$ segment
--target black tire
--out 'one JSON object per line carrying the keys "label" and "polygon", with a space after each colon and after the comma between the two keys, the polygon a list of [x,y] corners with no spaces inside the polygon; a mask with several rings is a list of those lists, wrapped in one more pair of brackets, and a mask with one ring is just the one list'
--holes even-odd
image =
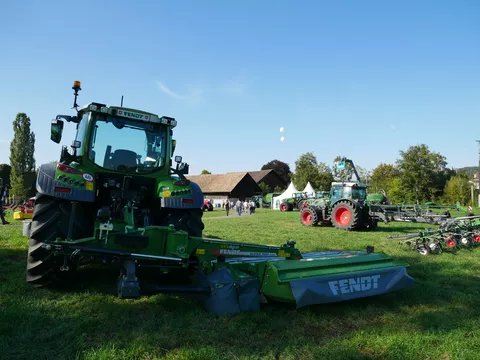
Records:
{"label": "black tire", "polygon": [[377,229],[378,225],[378,220],[370,218],[366,221],[365,225],[365,229],[369,231],[373,231],[373,230]]}
{"label": "black tire", "polygon": [[183,210],[177,209],[173,209],[172,213],[169,214],[167,221],[167,225],[173,224],[176,230],[182,230],[187,232],[189,236],[202,237],[202,233],[204,228],[204,224],[202,220],[203,212],[201,209],[189,209]]}
{"label": "black tire", "polygon": [[301,211],[305,206],[307,206],[306,200],[300,200],[297,204],[297,209]]}
{"label": "black tire", "polygon": [[315,226],[318,224],[319,220],[317,212],[315,209],[309,206],[306,206],[301,210],[300,215],[300,221],[302,225],[309,226]]}
{"label": "black tire", "polygon": [[351,230],[356,229],[360,227],[361,209],[359,208],[349,201],[345,200],[338,201],[334,206],[333,205],[331,219],[332,223],[336,228],[344,230]]}
{"label": "black tire", "polygon": [[293,211],[294,208],[293,204],[289,203],[287,203],[287,211]]}
{"label": "black tire", "polygon": [[[69,271],[60,271],[60,267],[64,265],[64,256],[54,256],[51,251],[44,248],[44,244],[54,242],[56,238],[67,238],[72,206],[71,202],[66,200],[44,195],[37,195],[32,220],[27,260],[26,279],[27,283],[34,287],[50,287],[63,285],[69,280],[77,268],[74,264],[68,263]],[[74,224],[73,239],[78,239],[91,236],[93,233],[93,212],[88,210],[84,203],[77,203],[77,213]]]}

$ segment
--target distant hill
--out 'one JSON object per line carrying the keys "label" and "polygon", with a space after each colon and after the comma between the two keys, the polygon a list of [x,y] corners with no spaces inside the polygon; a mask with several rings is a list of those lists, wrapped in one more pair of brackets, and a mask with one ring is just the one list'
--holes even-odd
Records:
{"label": "distant hill", "polygon": [[476,166],[469,166],[471,167],[466,167],[455,169],[458,172],[463,172],[467,173],[469,177],[473,177],[475,173],[479,172],[478,171],[478,167]]}

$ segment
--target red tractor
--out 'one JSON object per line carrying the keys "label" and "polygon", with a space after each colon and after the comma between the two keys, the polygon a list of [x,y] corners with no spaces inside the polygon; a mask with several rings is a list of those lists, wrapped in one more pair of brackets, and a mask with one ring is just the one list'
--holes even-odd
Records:
{"label": "red tractor", "polygon": [[206,200],[205,198],[202,208],[203,211],[213,211],[213,205],[210,200]]}

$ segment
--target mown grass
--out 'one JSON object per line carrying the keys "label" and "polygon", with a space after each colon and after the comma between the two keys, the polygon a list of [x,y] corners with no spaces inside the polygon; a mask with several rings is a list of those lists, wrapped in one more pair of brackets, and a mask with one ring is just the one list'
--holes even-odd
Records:
{"label": "mown grass", "polygon": [[283,213],[259,209],[256,215],[241,217],[217,217],[222,211],[215,211],[205,217],[205,236],[268,244],[281,244],[290,239],[294,239],[302,252],[338,249],[361,250],[370,245],[410,264],[408,271],[417,280],[414,288],[375,297],[340,303],[314,306],[298,309],[285,305],[271,303],[263,306],[261,312],[219,318],[205,312],[191,296],[156,295],[133,301],[118,300],[113,293],[117,272],[101,268],[84,268],[79,275],[79,281],[70,292],[64,292],[32,289],[24,283],[27,240],[21,236],[21,227],[15,224],[0,228],[0,359],[270,359],[478,359],[480,350],[480,249],[426,257],[401,249],[396,242],[384,240],[392,234],[423,229],[422,225],[395,223],[380,226],[376,232],[345,232],[330,228],[312,228],[301,226],[297,212]]}

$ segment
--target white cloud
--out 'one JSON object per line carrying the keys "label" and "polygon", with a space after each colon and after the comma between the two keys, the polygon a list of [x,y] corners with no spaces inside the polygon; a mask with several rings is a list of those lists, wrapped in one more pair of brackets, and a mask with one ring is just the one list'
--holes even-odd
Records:
{"label": "white cloud", "polygon": [[160,90],[165,94],[176,99],[188,101],[193,103],[197,103],[201,102],[203,95],[203,91],[200,87],[194,86],[188,86],[186,94],[180,94],[173,91],[169,88],[161,81],[157,81],[157,85]]}
{"label": "white cloud", "polygon": [[157,85],[162,92],[165,93],[165,94],[178,99],[183,99],[184,97],[176,93],[171,90],[164,84],[160,81],[157,81]]}

